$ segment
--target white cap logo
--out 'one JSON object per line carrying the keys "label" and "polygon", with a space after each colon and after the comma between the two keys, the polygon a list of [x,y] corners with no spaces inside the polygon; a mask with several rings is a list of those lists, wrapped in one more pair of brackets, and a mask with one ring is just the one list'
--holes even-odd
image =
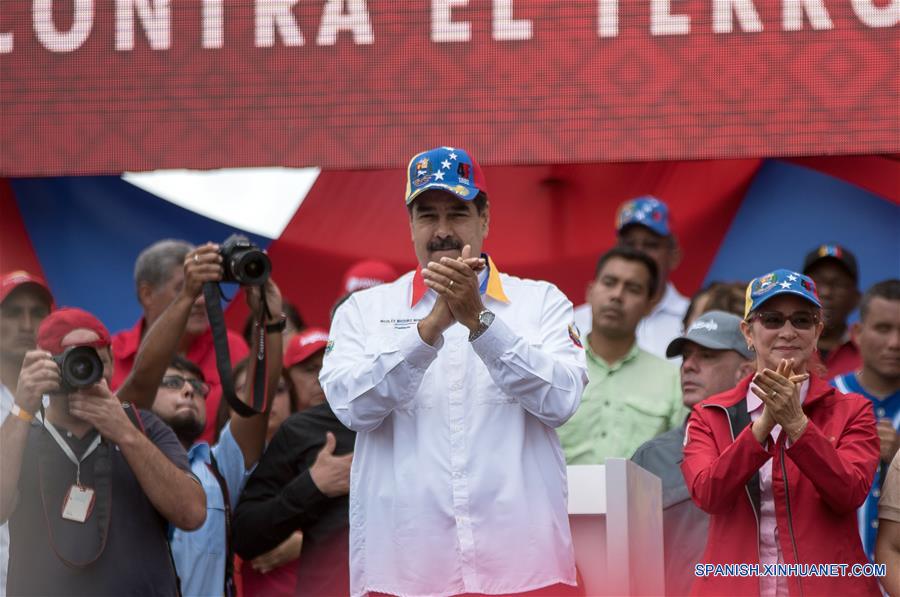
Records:
{"label": "white cap logo", "polygon": [[689,328],[688,332],[704,329],[710,332],[714,331],[718,329],[718,325],[714,320],[710,319],[705,321],[699,320],[694,322]]}

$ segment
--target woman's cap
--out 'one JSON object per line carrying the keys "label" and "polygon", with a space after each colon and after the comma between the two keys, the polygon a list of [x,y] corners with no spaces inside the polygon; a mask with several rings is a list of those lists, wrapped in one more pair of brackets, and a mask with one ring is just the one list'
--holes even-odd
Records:
{"label": "woman's cap", "polygon": [[818,308],[822,308],[817,294],[815,282],[808,276],[785,269],[779,269],[754,279],[748,284],[745,297],[745,308],[744,315],[745,319],[750,314],[771,298],[784,294],[790,294],[802,297],[813,304]]}

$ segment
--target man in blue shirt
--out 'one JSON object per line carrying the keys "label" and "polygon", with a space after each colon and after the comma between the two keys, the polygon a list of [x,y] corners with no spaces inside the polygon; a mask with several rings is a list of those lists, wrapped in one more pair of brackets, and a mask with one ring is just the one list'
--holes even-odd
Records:
{"label": "man in blue shirt", "polygon": [[[207,515],[205,523],[195,531],[172,530],[169,542],[184,596],[233,595],[231,535],[231,515],[246,481],[264,449],[269,411],[248,418],[236,416],[224,427],[215,446],[198,440],[206,425],[206,398],[209,388],[199,367],[184,357],[174,355],[192,310],[197,308],[203,283],[221,281],[222,267],[217,245],[208,244],[189,252],[184,263],[184,283],[178,295],[148,331],[135,365],[133,383],[158,385],[152,411],[171,427],[188,454],[191,471],[198,478],[206,493]],[[254,346],[259,346],[261,334],[265,334],[268,402],[270,406],[281,370],[283,314],[278,322],[266,321],[264,326],[254,330]],[[282,298],[277,288],[270,279],[263,288],[270,313],[281,314]],[[245,287],[247,301],[255,321],[263,308],[258,287]],[[251,358],[246,379],[254,379],[257,360]],[[254,384],[246,383],[249,392]]]}
{"label": "man in blue shirt", "polygon": [[881,486],[888,466],[900,446],[900,338],[900,279],[890,279],[875,284],[863,296],[860,306],[860,321],[854,324],[852,331],[853,339],[859,348],[862,364],[860,370],[835,377],[832,384],[844,393],[853,392],[863,395],[872,402],[878,424],[878,431],[881,442],[881,457],[872,488],[865,502],[858,511],[859,526],[864,548],[871,561],[874,556],[875,541],[878,525],[878,504]]}

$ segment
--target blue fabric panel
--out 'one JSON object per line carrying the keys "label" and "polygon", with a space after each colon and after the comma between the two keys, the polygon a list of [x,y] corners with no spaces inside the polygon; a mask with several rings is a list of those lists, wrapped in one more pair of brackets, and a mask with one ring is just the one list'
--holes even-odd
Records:
{"label": "blue fabric panel", "polygon": [[[10,179],[22,217],[58,305],[81,307],[99,316],[112,332],[131,327],[141,315],[133,280],[134,262],[141,251],[155,241],[166,238],[182,239],[197,244],[209,241],[220,242],[233,232],[244,232],[175,205],[126,182],[117,176]],[[272,239],[244,233],[263,248],[267,248]],[[231,296],[237,287],[229,284],[224,293]]]}
{"label": "blue fabric panel", "polygon": [[[834,242],[845,246],[857,256],[860,270],[860,289],[864,290],[874,283],[884,279],[900,277],[900,206],[844,181],[807,168],[769,159],[762,167],[750,187],[722,243],[705,280],[745,281],[778,268],[785,268],[800,271],[805,254],[822,243]],[[681,267],[690,267],[689,255]]]}

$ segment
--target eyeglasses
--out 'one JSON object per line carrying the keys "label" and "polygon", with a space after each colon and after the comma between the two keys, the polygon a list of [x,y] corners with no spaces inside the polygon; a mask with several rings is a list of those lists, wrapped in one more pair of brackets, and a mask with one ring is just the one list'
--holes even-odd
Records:
{"label": "eyeglasses", "polygon": [[770,330],[782,329],[786,321],[790,321],[794,328],[800,330],[809,330],[820,321],[818,314],[803,311],[795,312],[788,316],[780,312],[775,311],[757,312],[751,319],[755,319],[759,320],[763,327]]}
{"label": "eyeglasses", "polygon": [[161,379],[160,387],[162,387],[173,390],[180,390],[186,382],[190,384],[194,392],[204,398],[208,395],[210,389],[207,384],[195,378],[186,378],[180,375],[167,375]]}

